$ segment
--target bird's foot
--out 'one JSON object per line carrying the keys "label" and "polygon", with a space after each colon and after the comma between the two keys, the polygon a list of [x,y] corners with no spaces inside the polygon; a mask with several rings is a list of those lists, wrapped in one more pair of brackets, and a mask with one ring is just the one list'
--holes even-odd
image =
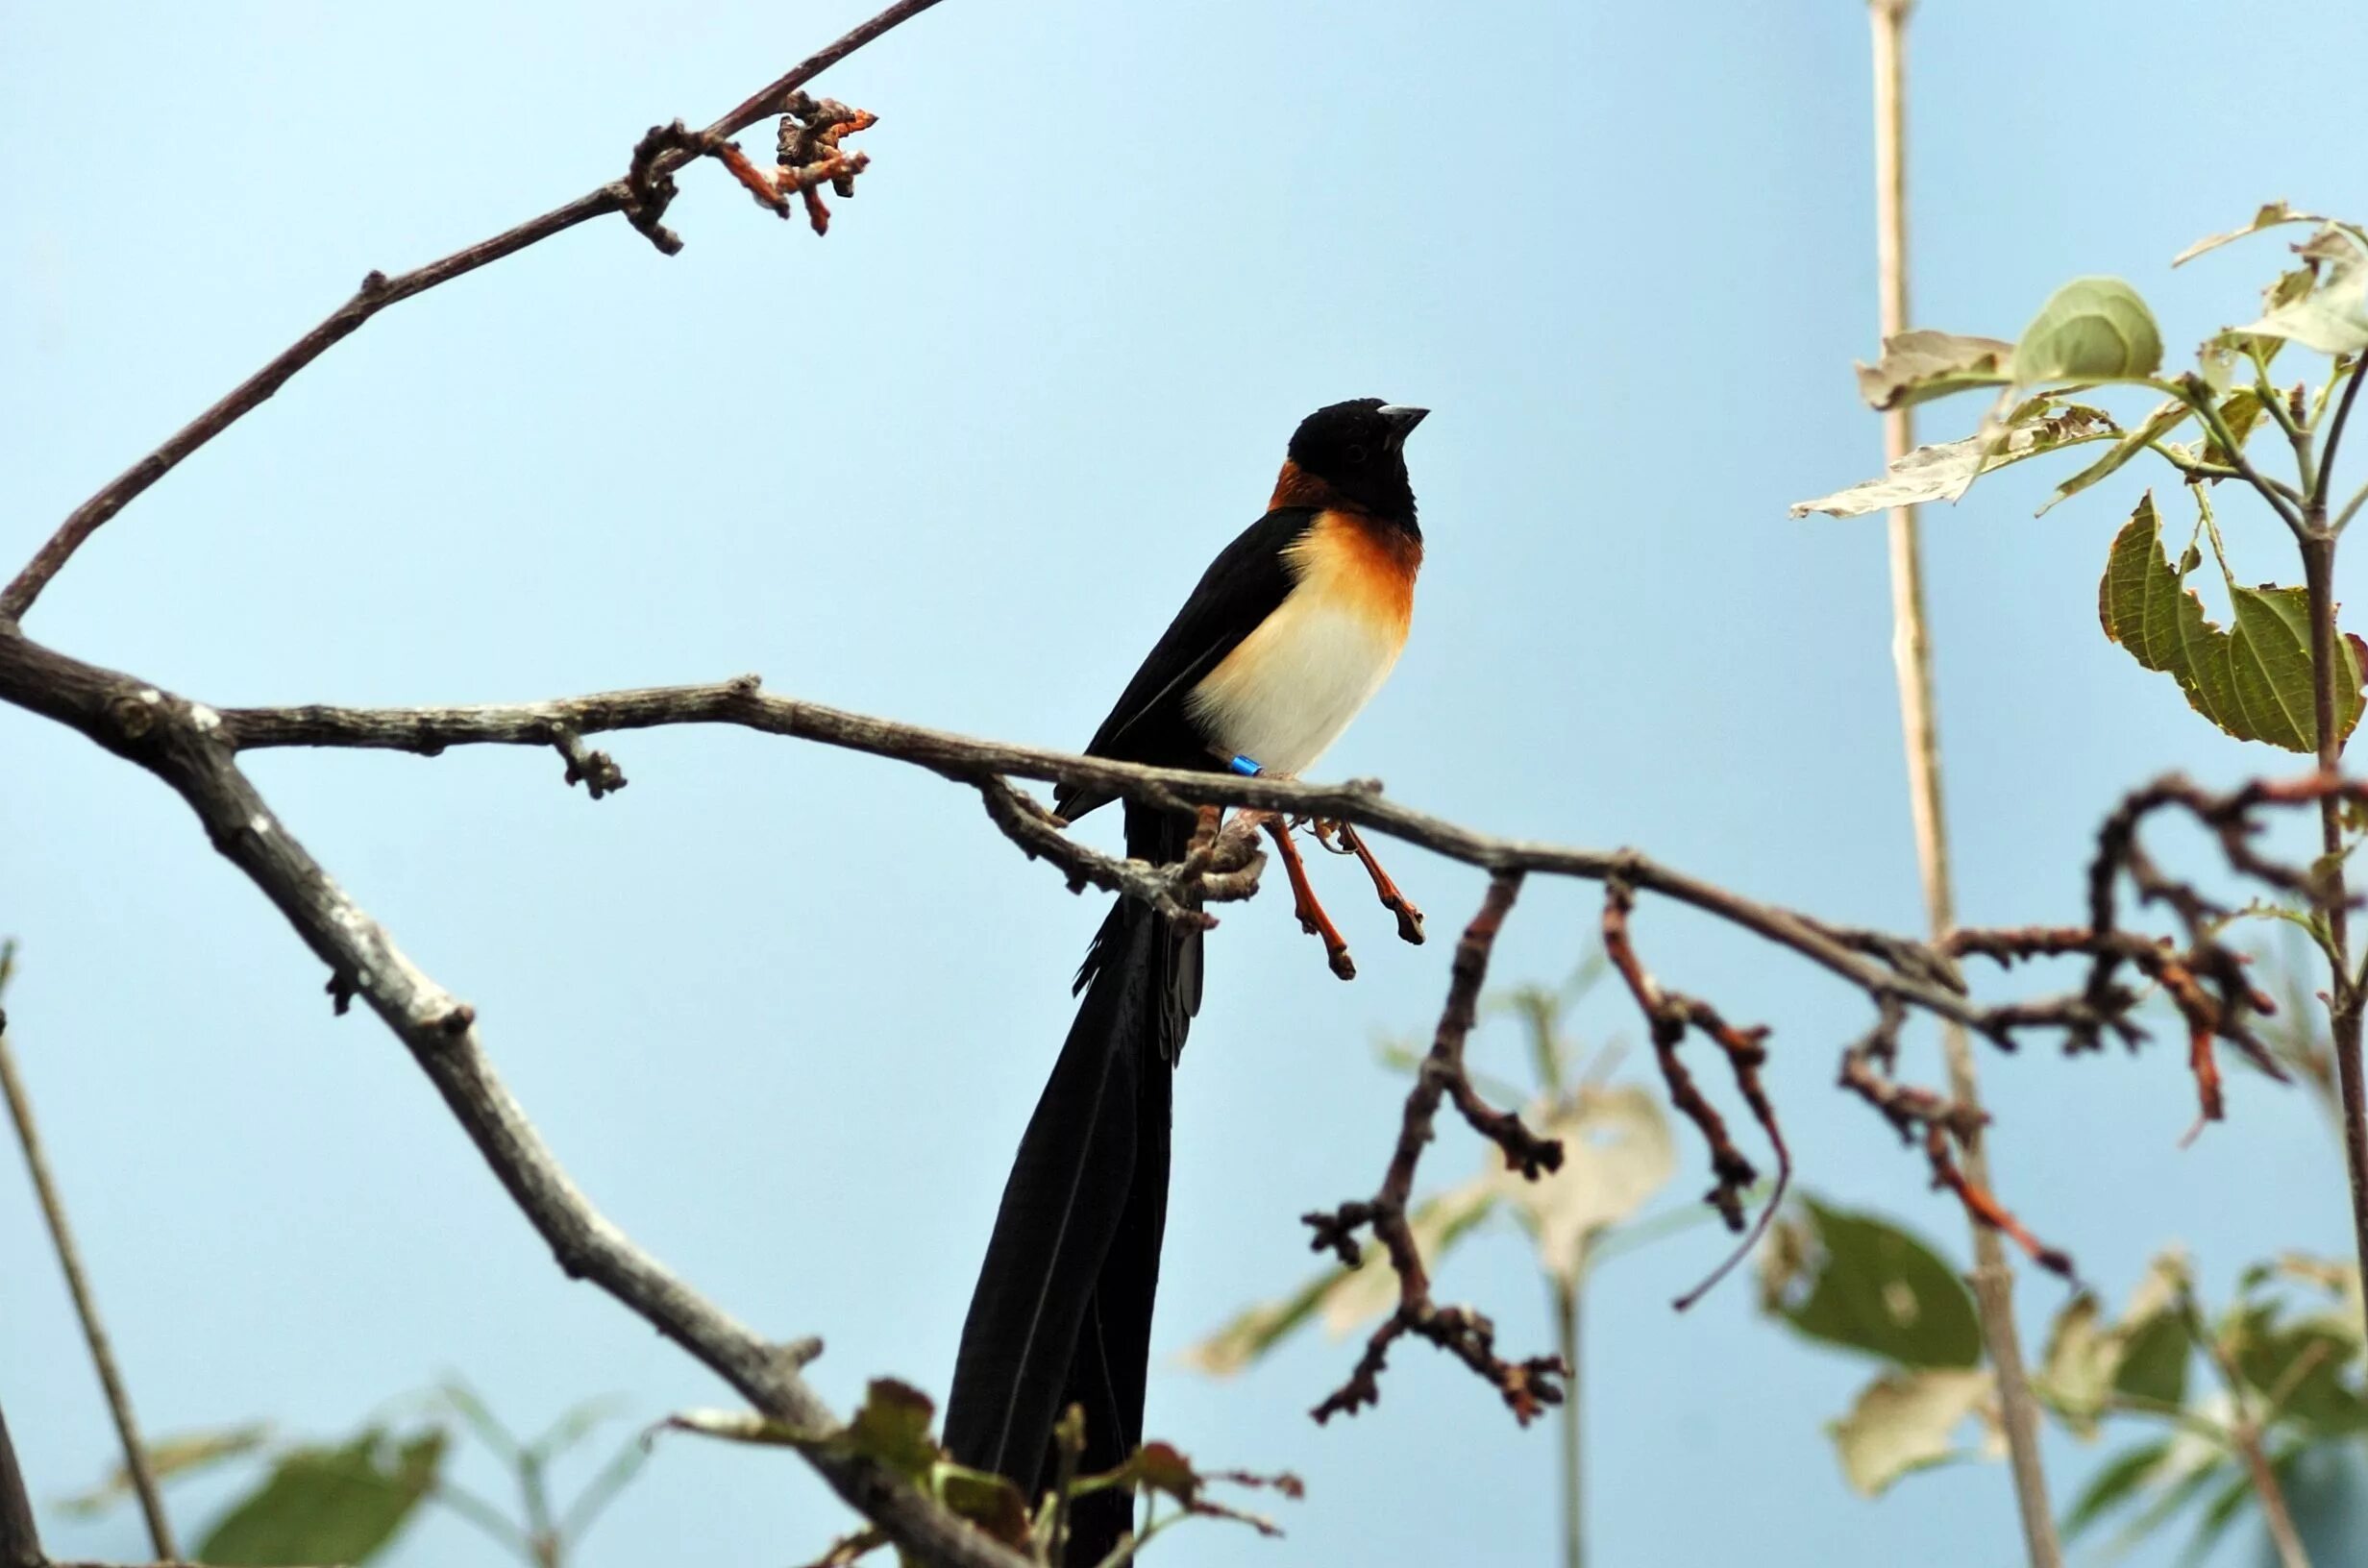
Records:
{"label": "bird's foot", "polygon": [[1407,897],[1386,871],[1351,822],[1319,821],[1313,825],[1319,839],[1337,853],[1354,854],[1368,872],[1381,905],[1396,916],[1398,938],[1411,944],[1421,944],[1425,940],[1424,917],[1421,911]]}
{"label": "bird's foot", "polygon": [[1354,979],[1357,970],[1344,939],[1317,898],[1301,857],[1291,837],[1291,824],[1278,814],[1267,816],[1262,823],[1275,845],[1294,894],[1295,915],[1304,933],[1319,937],[1323,944],[1331,972],[1343,980]]}

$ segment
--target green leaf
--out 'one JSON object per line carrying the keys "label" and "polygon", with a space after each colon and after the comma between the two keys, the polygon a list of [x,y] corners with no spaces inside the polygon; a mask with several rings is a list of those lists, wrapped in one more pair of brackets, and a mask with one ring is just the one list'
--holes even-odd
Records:
{"label": "green leaf", "polygon": [[1953,1433],[1965,1419],[1994,1403],[1994,1380],[1988,1370],[1891,1370],[1879,1377],[1860,1393],[1848,1414],[1828,1426],[1848,1483],[1862,1496],[1877,1496],[1905,1474],[1968,1456],[1953,1443]]}
{"label": "green leaf", "polygon": [[2250,1476],[2240,1472],[2232,1478],[2205,1507],[2192,1536],[2178,1559],[2179,1568],[2190,1568],[2204,1559],[2226,1531],[2255,1500],[2254,1485]]}
{"label": "green leaf", "polygon": [[2008,362],[2014,346],[1993,338],[1956,335],[1929,331],[1912,331],[1885,338],[1880,358],[1873,366],[1861,362],[1855,367],[1862,397],[1877,411],[1909,406],[1964,390],[2007,384],[2011,379]]}
{"label": "green leaf", "polygon": [[1842,518],[1932,502],[1955,502],[1983,475],[2066,447],[2116,437],[2122,433],[2109,415],[2096,408],[2050,398],[2034,398],[2010,412],[2003,426],[1959,441],[1917,447],[1889,465],[1885,475],[1820,498],[1791,504],[1789,514],[1796,519],[1817,511]]}
{"label": "green leaf", "polygon": [[[1764,1264],[1761,1304],[1803,1334],[1830,1344],[1873,1355],[1912,1368],[1960,1369],[1976,1367],[1983,1352],[1973,1298],[1959,1274],[1929,1246],[1904,1230],[1870,1214],[1845,1213],[1805,1198],[1808,1226],[1792,1244],[1800,1249],[1799,1268],[1778,1277]],[[1769,1249],[1770,1261],[1785,1256],[1782,1246]]]}
{"label": "green leaf", "polygon": [[2078,1536],[2110,1511],[2131,1500],[2144,1482],[2167,1455],[2171,1444],[2166,1438],[2128,1448],[2097,1469],[2064,1515],[2060,1529],[2066,1541]]}
{"label": "green leaf", "polygon": [[2146,377],[2159,369],[2162,353],[2160,335],[2150,310],[2135,291],[2118,278],[2091,277],[2073,281],[2058,290],[2040,309],[2012,350],[2015,383],[2027,386],[2055,381]]}
{"label": "green leaf", "polygon": [[447,1439],[443,1432],[429,1432],[396,1445],[383,1431],[371,1430],[341,1448],[300,1449],[283,1457],[261,1487],[234,1506],[210,1531],[195,1551],[197,1560],[244,1568],[275,1568],[290,1564],[359,1563],[373,1556],[393,1539],[436,1481]]}
{"label": "green leaf", "polygon": [[[150,1440],[143,1446],[153,1473],[160,1482],[197,1473],[226,1460],[253,1453],[270,1440],[271,1429],[267,1423],[257,1423],[232,1428],[195,1430]],[[125,1468],[118,1464],[98,1486],[60,1502],[61,1510],[76,1516],[95,1515],[133,1496],[132,1482]]]}
{"label": "green leaf", "polygon": [[1025,1549],[1030,1541],[1030,1521],[1025,1501],[1017,1487],[1004,1477],[944,1464],[937,1479],[939,1502],[1005,1545]]}
{"label": "green leaf", "polygon": [[2261,319],[2239,331],[2295,341],[2314,351],[2331,355],[2358,354],[2368,349],[2368,245],[2356,233],[2330,223],[2297,251],[2318,273],[2310,291],[2271,308]]}
{"label": "green leaf", "polygon": [[[2142,667],[2172,674],[2193,707],[2229,734],[2310,755],[2317,751],[2306,593],[2301,587],[2230,588],[2235,629],[2226,632],[2207,618],[2201,601],[2165,556],[2159,537],[2159,523],[2150,491],[2113,542],[2100,588],[2100,618],[2108,638],[2123,645]],[[2343,656],[2353,664],[2347,678],[2338,683],[2337,718],[2341,732],[2348,737],[2362,711],[2358,654],[2347,646]]]}
{"label": "green leaf", "polygon": [[2294,211],[2283,199],[2261,205],[2251,222],[2240,228],[2208,236],[2190,245],[2173,258],[2171,264],[2175,268],[2208,252],[2278,225],[2298,222],[2320,223],[2330,221],[2313,214]]}
{"label": "green leaf", "polygon": [[2164,1406],[2179,1407],[2184,1402],[2187,1371],[2193,1346],[2187,1328],[2177,1311],[2166,1310],[2125,1328],[2123,1348],[2110,1384],[2114,1392]]}
{"label": "green leaf", "polygon": [[934,1409],[932,1399],[915,1387],[894,1379],[872,1379],[864,1401],[840,1435],[837,1447],[877,1461],[916,1482],[925,1477],[940,1457],[940,1450],[929,1434]]}
{"label": "green leaf", "polygon": [[2232,1353],[2245,1381],[2265,1395],[2274,1391],[2282,1396],[2275,1417],[2300,1422],[2321,1436],[2334,1436],[2368,1430],[2368,1404],[2344,1377],[2358,1350],[2357,1339],[2315,1325],[2278,1326],[2257,1310],[2248,1313]]}

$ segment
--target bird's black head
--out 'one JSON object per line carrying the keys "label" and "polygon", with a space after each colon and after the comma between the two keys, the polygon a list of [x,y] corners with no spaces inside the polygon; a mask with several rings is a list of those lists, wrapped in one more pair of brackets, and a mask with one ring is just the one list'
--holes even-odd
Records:
{"label": "bird's black head", "polygon": [[1404,439],[1426,415],[1426,409],[1385,404],[1378,399],[1367,398],[1336,404],[1316,411],[1301,422],[1292,440],[1273,505],[1348,505],[1415,530],[1416,505],[1402,452]]}

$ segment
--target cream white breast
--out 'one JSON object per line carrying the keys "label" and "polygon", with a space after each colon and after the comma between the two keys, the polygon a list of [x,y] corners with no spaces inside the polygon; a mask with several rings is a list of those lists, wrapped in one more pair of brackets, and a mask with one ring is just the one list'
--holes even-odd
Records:
{"label": "cream white breast", "polygon": [[1379,534],[1370,520],[1328,511],[1287,552],[1296,582],[1284,602],[1193,689],[1187,707],[1221,753],[1250,758],[1269,773],[1293,777],[1314,764],[1383,684],[1400,654],[1409,622],[1419,544]]}

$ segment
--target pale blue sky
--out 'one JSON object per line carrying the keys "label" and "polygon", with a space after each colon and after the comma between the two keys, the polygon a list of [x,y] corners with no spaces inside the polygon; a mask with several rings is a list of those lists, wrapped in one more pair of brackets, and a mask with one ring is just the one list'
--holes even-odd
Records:
{"label": "pale blue sky", "polygon": [[[1482,826],[1595,845],[1635,843],[1692,870],[1843,919],[1912,927],[1918,914],[1896,727],[1880,525],[1786,518],[1785,503],[1871,473],[1881,438],[1848,374],[1873,341],[1866,31],[1860,5],[948,4],[820,84],[878,112],[872,170],[825,242],[761,214],[715,170],[686,174],[672,260],[613,221],[580,230],[382,316],[113,523],[38,606],[38,636],[213,702],[495,700],[759,672],[779,691],[989,735],[1077,745],[1212,551],[1258,513],[1292,422],[1319,403],[1369,393],[1436,409],[1410,452],[1430,547],[1414,641],[1391,686],[1323,767]],[[494,1056],[575,1175],[621,1225],[743,1317],[830,1342],[814,1377],[841,1402],[881,1371],[942,1388],[1005,1163],[1070,1013],[1067,980],[1099,911],[996,836],[966,793],[914,770],[738,733],[663,732],[616,742],[631,789],[592,805],[545,752],[259,756],[253,768],[285,821],[432,973],[479,1007]],[[316,964],[157,784],[62,729],[0,712],[0,926],[25,943],[10,1014],[146,1422],[155,1432],[262,1416],[322,1433],[455,1368],[524,1423],[613,1390],[641,1417],[723,1397],[713,1381],[599,1294],[562,1281],[402,1052],[368,1017],[331,1018]],[[705,120],[860,15],[852,5],[0,6],[11,197],[0,208],[0,552],[12,564],[79,499],[340,301],[363,273],[437,256],[611,178],[653,120]],[[2368,14],[2328,0],[2285,8],[1927,4],[1912,45],[1918,323],[2010,335],[2062,279],[2120,272],[2154,298],[2175,346],[2246,312],[2276,242],[2168,273],[2169,255],[2275,196],[2357,214],[2368,195],[2332,62],[2368,59]],[[1592,1538],[1604,1564],[2005,1562],[2014,1537],[2004,1472],[1968,1466],[1855,1501],[1818,1433],[1864,1373],[1765,1327],[1740,1280],[1682,1320],[1665,1303],[1717,1258],[1708,1232],[1607,1272],[1590,1324]],[[2094,580],[2132,483],[2031,519],[2049,480],[2019,474],[1928,520],[1934,621],[1963,910],[1973,921],[2076,919],[2086,841],[2120,790],[2169,766],[2226,780],[2279,759],[2219,739],[2096,630]],[[1170,1351],[1308,1266],[1298,1213],[1370,1188],[1402,1086],[1370,1064],[1372,1036],[1428,1027],[1448,954],[1394,945],[1378,913],[1343,894],[1364,975],[1342,988],[1272,898],[1227,914],[1178,1094],[1174,1193],[1157,1343]],[[1320,1431],[1303,1417],[1353,1353],[1314,1339],[1231,1384],[1155,1367],[1149,1425],[1200,1457],[1306,1476],[1285,1544],[1180,1533],[1167,1562],[1545,1561],[1551,1442],[1432,1354],[1401,1351],[1378,1409]],[[2278,1248],[2339,1251],[2347,1234],[2333,1152],[2304,1097],[2237,1078],[2231,1122],[2182,1152],[2192,1089],[2169,1047],[2136,1060],[1986,1059],[2005,1190],[2117,1296],[2157,1245],[2184,1238],[2214,1281]],[[1662,972],[1775,1028],[1772,1078],[1808,1182],[1964,1246],[1961,1223],[1882,1125],[1830,1084],[1858,999],[1708,922],[1648,904],[1639,932]],[[817,1550],[846,1516],[793,1461],[669,1443],[582,1560],[778,1563]],[[0,1173],[0,1389],[39,1498],[76,1489],[109,1462],[110,1435],[22,1181]],[[1498,953],[1503,979],[1559,976],[1592,929],[1592,890],[1534,886]],[[1492,1311],[1510,1347],[1544,1345],[1543,1303],[1517,1243],[1460,1254],[1442,1286]],[[1478,898],[1473,873],[1405,851],[1398,875],[1451,931]],[[488,1561],[462,1526],[432,1517],[396,1562]],[[61,1553],[135,1556],[134,1522],[51,1523]],[[2248,577],[2291,575],[2283,546],[2248,519],[2235,546]],[[2061,1498],[2098,1452],[2050,1440]],[[1456,1134],[1431,1157],[1445,1177],[1478,1158]],[[2035,1324],[2061,1295],[2025,1277]]]}

